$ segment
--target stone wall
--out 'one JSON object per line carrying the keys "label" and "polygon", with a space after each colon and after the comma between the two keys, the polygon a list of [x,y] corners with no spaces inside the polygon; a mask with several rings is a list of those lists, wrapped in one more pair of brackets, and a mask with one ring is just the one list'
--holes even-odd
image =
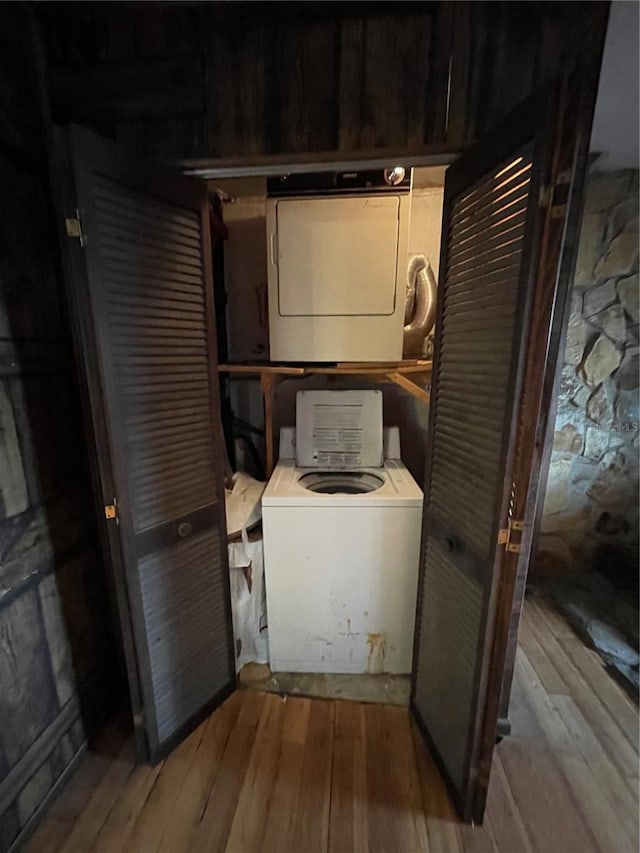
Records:
{"label": "stone wall", "polygon": [[639,287],[638,272],[638,171],[592,173],[588,183],[560,389],[551,464],[547,486],[539,554],[534,569],[537,573],[600,570],[615,583],[638,583],[638,511],[639,359],[638,336]]}
{"label": "stone wall", "polygon": [[0,382],[0,852],[9,849],[23,829],[33,822],[51,790],[73,761],[113,697],[113,644],[104,569],[99,554],[69,333],[63,305],[60,272],[37,91],[29,61],[29,32],[25,6],[15,3],[0,8]]}

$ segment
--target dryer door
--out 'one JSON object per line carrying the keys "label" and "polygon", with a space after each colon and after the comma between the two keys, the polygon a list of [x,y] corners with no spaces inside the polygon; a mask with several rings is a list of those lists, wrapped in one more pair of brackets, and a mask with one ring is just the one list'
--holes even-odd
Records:
{"label": "dryer door", "polygon": [[384,195],[367,197],[282,199],[276,201],[278,288],[278,304],[280,316],[392,315],[395,309],[400,217],[400,197]]}

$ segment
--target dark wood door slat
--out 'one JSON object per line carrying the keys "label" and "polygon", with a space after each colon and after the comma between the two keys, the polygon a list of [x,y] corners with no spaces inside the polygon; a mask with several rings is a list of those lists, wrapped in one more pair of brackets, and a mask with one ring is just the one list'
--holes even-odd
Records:
{"label": "dark wood door slat", "polygon": [[157,411],[145,406],[144,401],[138,402],[138,398],[130,397],[125,409],[123,405],[123,420],[127,426],[144,434],[147,441],[163,440],[166,434],[165,430],[175,427],[178,432],[190,433],[194,430],[206,429],[211,427],[211,421],[206,407],[206,397],[203,403],[196,404],[186,402],[174,407],[169,411]]}
{"label": "dark wood door slat", "polygon": [[178,205],[168,203],[157,195],[153,197],[125,187],[121,183],[109,180],[97,174],[93,179],[92,188],[95,197],[112,201],[117,208],[128,208],[139,214],[155,215],[163,217],[190,232],[198,242],[201,238],[199,230],[199,217],[196,211],[187,212]]}
{"label": "dark wood door slat", "polygon": [[[113,341],[113,351],[114,357],[131,358],[140,358],[147,357],[151,359],[162,357],[200,357],[208,355],[205,342],[197,339],[192,340],[188,337],[173,340],[169,337],[162,339],[141,339],[136,335],[129,335],[120,337]],[[155,377],[158,381],[163,379],[163,374],[159,374]]]}
{"label": "dark wood door slat", "polygon": [[452,232],[450,236],[455,236],[460,242],[461,252],[467,246],[477,240],[481,233],[485,230],[487,238],[491,238],[503,228],[513,228],[526,218],[526,211],[528,199],[528,185],[521,194],[509,200],[502,206],[494,210],[488,210],[483,218],[472,218],[466,226]]}
{"label": "dark wood door slat", "polygon": [[499,334],[503,331],[505,327],[510,321],[511,313],[504,314],[500,312],[484,311],[479,311],[475,314],[471,314],[471,316],[450,318],[447,324],[449,328],[454,327],[459,333],[477,335],[480,331],[478,328],[478,317],[482,318],[482,330]]}
{"label": "dark wood door slat", "polygon": [[[210,429],[210,423],[207,417],[202,417],[199,421],[187,420],[183,423],[175,424],[175,419],[159,428],[156,428],[154,423],[146,425],[145,429],[139,428],[127,435],[127,443],[134,444],[144,444],[151,446],[156,442],[162,442],[171,437],[178,437],[178,443],[191,437],[195,439],[206,436]],[[136,451],[137,457],[142,459],[143,455],[138,447]]]}
{"label": "dark wood door slat", "polygon": [[188,251],[169,251],[164,247],[146,243],[142,240],[138,241],[132,240],[129,234],[110,233],[103,225],[100,241],[100,247],[107,266],[111,260],[117,263],[126,263],[132,271],[136,271],[145,266],[151,271],[157,270],[164,274],[173,272],[180,273],[196,278],[202,274],[202,259]]}
{"label": "dark wood door slat", "polygon": [[508,354],[511,348],[511,336],[507,333],[512,332],[512,326],[505,324],[501,335],[487,334],[484,329],[479,330],[477,336],[470,340],[467,348],[462,341],[447,341],[446,355],[442,358],[448,360],[448,355],[457,356],[461,354],[466,355],[467,362],[474,362],[478,356],[489,355],[497,356],[502,353]]}
{"label": "dark wood door slat", "polygon": [[521,210],[513,221],[505,224],[499,223],[495,232],[487,234],[483,237],[482,229],[478,235],[472,235],[465,243],[458,254],[455,263],[448,267],[448,272],[452,279],[461,275],[467,271],[473,273],[484,270],[486,262],[492,262],[494,257],[505,256],[512,254],[512,245],[521,238],[526,222],[526,210]]}
{"label": "dark wood door slat", "polygon": [[169,291],[173,289],[179,290],[184,287],[184,292],[203,293],[201,278],[197,275],[173,270],[167,270],[161,267],[153,270],[145,266],[133,267],[128,258],[121,260],[112,257],[105,266],[105,275],[112,281],[140,286],[143,290],[149,287],[154,286]]}
{"label": "dark wood door slat", "polygon": [[187,514],[211,503],[213,498],[214,492],[208,483],[198,483],[196,484],[182,484],[171,489],[167,489],[160,494],[144,499],[133,511],[134,528],[136,533],[153,528],[165,523],[182,517]]}
{"label": "dark wood door slat", "polygon": [[[469,337],[470,350],[488,342],[488,336],[493,335],[495,345],[498,351],[509,351],[509,345],[512,341],[515,314],[492,312],[493,317],[501,319],[501,324],[492,327],[484,326],[485,317],[482,312],[476,312],[476,328],[472,334],[465,322],[461,324],[455,319],[446,324],[446,330],[451,337],[455,335],[465,339]],[[443,374],[447,372],[447,378],[455,378],[451,376],[450,366],[459,361],[460,352],[455,350],[448,351],[446,363],[443,367]],[[474,360],[470,355],[468,359],[463,359],[464,363],[473,365]],[[461,314],[465,319],[470,318],[471,312],[466,310]]]}
{"label": "dark wood door slat", "polygon": [[210,503],[212,498],[212,493],[210,489],[202,487],[195,488],[191,487],[185,487],[172,492],[155,501],[147,500],[144,507],[132,513],[133,524],[136,535],[154,528],[167,522],[181,517],[187,513],[198,509]]}
{"label": "dark wood door slat", "polygon": [[467,192],[460,193],[456,198],[447,224],[449,228],[453,228],[473,216],[476,212],[485,210],[501,200],[504,196],[519,190],[521,184],[526,182],[529,178],[528,171],[516,166],[511,174],[495,177],[490,181],[481,181],[477,187]]}
{"label": "dark wood door slat", "polygon": [[466,238],[475,226],[484,222],[485,226],[489,226],[493,223],[497,224],[504,212],[513,208],[526,209],[526,203],[525,198],[529,188],[529,177],[510,187],[504,187],[500,195],[496,195],[493,199],[488,200],[486,204],[473,208],[468,215],[451,224],[450,233],[451,239]]}
{"label": "dark wood door slat", "polygon": [[154,375],[166,366],[170,367],[172,374],[185,369],[189,370],[206,369],[208,362],[206,355],[195,354],[164,355],[146,354],[136,354],[124,355],[114,358],[114,362],[122,372],[125,375],[146,369]]}
{"label": "dark wood door slat", "polygon": [[506,257],[518,252],[521,241],[523,229],[519,228],[514,232],[508,233],[502,243],[497,238],[493,243],[479,248],[473,253],[468,252],[449,268],[451,275],[459,275],[468,270],[473,272],[480,267],[487,267],[494,266],[499,263]]}
{"label": "dark wood door slat", "polygon": [[491,203],[475,212],[466,219],[450,229],[450,237],[460,241],[460,251],[464,252],[469,243],[478,240],[483,233],[488,239],[492,238],[504,228],[505,230],[513,227],[518,224],[527,210],[529,182],[527,181],[522,186],[515,188],[516,191],[497,201]]}
{"label": "dark wood door slat", "polygon": [[[492,293],[480,296],[474,301],[472,297],[466,298],[461,293],[459,298],[449,303],[455,308],[446,319],[446,326],[451,332],[455,331],[460,335],[472,335],[476,338],[492,330],[499,335],[505,335],[513,324],[516,312],[509,300],[513,298],[515,287],[508,286]],[[502,309],[498,304],[501,297],[503,301]]]}
{"label": "dark wood door slat", "polygon": [[[123,358],[132,357],[132,358],[144,356],[151,358],[162,356],[197,356],[207,352],[205,346],[191,345],[189,341],[178,344],[173,343],[164,347],[160,345],[150,345],[131,338],[129,342],[117,345],[113,347],[114,355]],[[161,380],[164,377],[156,377]],[[148,390],[143,387],[142,391]]]}
{"label": "dark wood door slat", "polygon": [[[481,290],[484,295],[503,294],[517,288],[518,266],[514,265],[513,267],[500,270],[494,273],[479,274],[473,277],[463,277],[459,282],[451,285],[446,298],[451,302],[464,295]],[[457,315],[446,319],[450,323],[458,320]]]}
{"label": "dark wood door slat", "polygon": [[134,294],[140,294],[161,292],[165,298],[174,299],[190,296],[197,300],[205,300],[201,286],[194,284],[186,277],[186,282],[182,276],[168,274],[164,277],[153,277],[146,275],[127,274],[119,269],[117,274],[108,280],[111,291],[125,295]]}
{"label": "dark wood door slat", "polygon": [[450,215],[454,216],[459,212],[465,210],[468,205],[491,194],[505,182],[516,180],[523,170],[530,167],[530,158],[519,154],[505,159],[503,167],[498,169],[492,168],[491,172],[478,176],[474,182],[458,190],[455,197],[457,205]]}
{"label": "dark wood door slat", "polygon": [[[498,363],[499,353],[482,359],[479,355],[471,362],[462,354],[449,354],[447,368],[450,375],[454,373],[463,379],[474,378],[478,386],[478,391],[491,390],[491,386],[501,381],[505,381],[509,374],[508,366]],[[493,399],[498,400],[502,399],[502,394],[495,394]]]}
{"label": "dark wood door slat", "polygon": [[[201,394],[206,398],[209,394],[209,388],[204,380],[200,382],[165,382],[147,379],[145,389],[142,391],[133,384],[129,385],[123,382],[122,392],[125,402],[124,407],[128,412],[132,405],[130,401],[134,401],[133,408],[139,408],[134,404],[138,402],[140,407],[153,406],[158,403],[167,402],[178,403],[189,399],[189,395],[196,394]],[[180,386],[187,385],[186,389]]]}
{"label": "dark wood door slat", "polygon": [[183,320],[197,323],[203,329],[205,325],[203,307],[188,302],[183,304],[179,300],[174,308],[171,300],[165,300],[164,305],[160,307],[144,304],[142,299],[133,300],[125,298],[121,298],[115,298],[109,299],[110,315],[114,324],[118,324],[118,318],[123,316],[129,318],[145,317],[172,320],[172,319]]}
{"label": "dark wood door slat", "polygon": [[198,252],[193,252],[190,248],[184,247],[169,249],[166,243],[149,240],[142,234],[133,235],[129,230],[112,228],[107,223],[101,222],[101,248],[106,256],[118,256],[123,258],[134,253],[138,263],[148,261],[153,264],[166,264],[168,269],[183,267],[194,275],[201,273],[202,267],[202,260]]}
{"label": "dark wood door slat", "polygon": [[507,297],[513,297],[516,287],[511,288],[505,288],[497,293],[490,293],[486,295],[478,293],[476,289],[466,295],[462,293],[456,295],[452,298],[445,297],[445,304],[449,307],[455,308],[455,316],[452,315],[451,319],[446,321],[454,324],[459,315],[474,311],[478,313],[484,310],[499,309],[504,312],[504,316],[511,316],[515,311],[514,307],[507,302]]}
{"label": "dark wood door slat", "polygon": [[521,163],[514,166],[512,170],[496,176],[489,181],[484,181],[477,187],[466,194],[462,194],[457,198],[454,211],[451,217],[451,222],[456,223],[467,217],[475,210],[491,204],[505,195],[517,189],[529,180],[530,170],[530,164]]}
{"label": "dark wood door slat", "polygon": [[[172,317],[156,317],[133,316],[124,311],[119,316],[117,328],[121,334],[148,334],[159,335],[185,334],[192,333],[203,335],[206,331],[206,324],[200,320],[188,320]],[[116,335],[116,324],[112,324],[112,329]]]}
{"label": "dark wood door slat", "polygon": [[151,275],[162,274],[177,274],[196,278],[202,271],[200,265],[184,260],[178,256],[173,261],[160,257],[155,253],[140,251],[133,254],[124,247],[103,242],[100,247],[107,273],[118,268],[118,265],[127,263],[131,273],[147,272]]}
{"label": "dark wood door slat", "polygon": [[[479,438],[489,441],[488,442],[499,439],[502,433],[502,423],[498,422],[491,425],[479,421],[477,418],[468,417],[464,418],[467,427],[472,428]],[[452,416],[446,412],[441,408],[438,413],[437,425],[448,425],[453,429],[458,428],[462,419],[459,417]]]}
{"label": "dark wood door slat", "polygon": [[475,475],[485,480],[493,474],[495,467],[495,462],[483,457],[479,457],[471,450],[465,447],[461,448],[451,446],[441,447],[439,449],[439,455],[444,462],[454,465],[458,465],[462,462],[468,465]]}
{"label": "dark wood door slat", "polygon": [[470,400],[465,395],[455,396],[450,393],[443,397],[439,397],[439,414],[446,415],[450,418],[457,419],[466,419],[468,423],[483,426],[494,428],[498,428],[501,421],[499,416],[492,405],[482,405]]}
{"label": "dark wood door slat", "polygon": [[451,276],[450,283],[452,287],[458,284],[466,284],[470,287],[481,287],[483,281],[491,282],[514,274],[516,275],[519,268],[519,258],[517,254],[506,258],[502,264],[495,266],[490,270],[483,268],[479,268],[473,275],[468,271],[456,276]]}
{"label": "dark wood door slat", "polygon": [[452,525],[455,530],[470,530],[469,526],[477,531],[477,536],[483,540],[484,546],[480,552],[486,555],[492,526],[491,518],[486,506],[481,503],[486,495],[487,487],[487,482],[479,482],[468,479],[459,470],[460,466],[450,466],[440,463],[432,469],[432,485],[429,502],[440,502],[444,509],[450,507],[452,498],[456,501],[458,508],[458,515],[455,525]]}
{"label": "dark wood door slat", "polygon": [[180,255],[191,257],[200,262],[201,258],[201,247],[198,239],[189,237],[171,228],[164,227],[158,222],[145,223],[137,216],[128,217],[125,210],[115,211],[107,205],[99,203],[97,207],[101,224],[106,238],[113,239],[135,247],[142,246],[157,248],[164,252],[171,254],[166,245],[171,244]]}
{"label": "dark wood door slat", "polygon": [[133,341],[138,341],[141,345],[150,344],[157,344],[162,345],[165,341],[169,346],[173,343],[182,346],[187,341],[199,346],[206,338],[206,329],[199,325],[188,321],[179,325],[174,322],[159,321],[155,318],[147,325],[139,318],[135,318],[137,322],[133,322],[128,318],[122,316],[118,332],[114,331],[112,338],[114,345],[125,345]]}
{"label": "dark wood door slat", "polygon": [[529,182],[528,178],[520,183],[508,188],[500,195],[492,199],[488,199],[485,204],[476,208],[466,216],[451,224],[449,230],[449,238],[456,241],[460,240],[460,250],[464,252],[468,246],[470,241],[479,239],[483,232],[488,238],[496,235],[503,225],[506,229],[511,222],[513,214],[521,214],[526,211],[528,202]]}
{"label": "dark wood door slat", "polygon": [[151,289],[141,292],[139,288],[130,288],[120,286],[116,283],[109,282],[110,302],[122,305],[136,305],[154,307],[165,307],[173,310],[177,309],[193,311],[201,314],[204,308],[205,300],[203,294],[189,294],[180,292],[174,293],[161,290]]}
{"label": "dark wood door slat", "polygon": [[[183,458],[188,459],[192,453],[196,458],[198,454],[206,453],[209,439],[205,433],[195,433],[193,436],[181,441],[179,436],[170,442],[170,452],[177,464]],[[131,466],[132,473],[140,472],[163,465],[164,451],[168,444],[164,443],[156,448],[153,443],[149,443],[142,447],[138,447]]]}
{"label": "dark wood door slat", "polygon": [[102,227],[102,240],[114,240],[132,248],[157,249],[168,257],[174,252],[179,256],[191,257],[200,264],[201,258],[201,245],[196,236],[191,238],[173,228],[164,227],[159,223],[143,222],[140,217],[126,217],[126,209],[119,213],[112,210],[109,206],[98,203],[96,208]]}
{"label": "dark wood door slat", "polygon": [[97,194],[97,208],[100,212],[101,220],[114,227],[129,227],[137,233],[152,234],[159,238],[169,239],[182,249],[186,248],[199,250],[200,242],[197,232],[197,226],[193,229],[177,225],[144,210],[140,205],[138,210],[133,209],[128,205],[119,205],[107,198]]}
{"label": "dark wood door slat", "polygon": [[466,376],[454,377],[443,377],[439,384],[438,391],[438,395],[446,393],[447,399],[453,401],[454,404],[465,404],[474,405],[482,409],[493,406],[495,398],[492,387],[481,387],[473,377]]}
{"label": "dark wood door slat", "polygon": [[[200,452],[200,457],[195,454],[174,457],[172,449],[169,453],[163,452],[148,458],[131,469],[131,481],[136,487],[156,483],[160,489],[165,481],[175,482],[177,478],[186,474],[194,478],[204,477],[207,482],[212,479],[215,468],[215,460],[207,455],[207,450],[203,448]],[[197,465],[197,459],[201,459],[199,473]]]}
{"label": "dark wood door slat", "polygon": [[519,251],[519,241],[517,238],[508,241],[505,245],[498,246],[486,253],[479,252],[483,256],[477,260],[477,264],[471,259],[466,259],[459,264],[452,265],[450,271],[453,276],[461,276],[468,272],[474,273],[479,268],[489,271],[502,266],[511,259],[517,256]]}
{"label": "dark wood door slat", "polygon": [[483,455],[484,460],[493,461],[495,465],[499,460],[499,453],[496,449],[488,450],[485,444],[480,441],[475,441],[457,436],[455,432],[447,428],[446,425],[440,425],[441,439],[439,439],[439,446],[443,445],[448,448],[453,455],[457,455],[456,451],[464,449],[476,456]]}
{"label": "dark wood door slat", "polygon": [[211,492],[213,501],[215,494],[215,489],[210,488],[214,469],[213,460],[204,459],[200,465],[192,463],[184,466],[166,466],[147,472],[136,472],[131,475],[131,488],[139,502],[160,500],[171,491],[180,489],[184,486],[190,484],[194,487],[202,487],[207,489]]}
{"label": "dark wood door slat", "polygon": [[493,219],[495,231],[487,228],[482,239],[482,230],[477,234],[470,234],[462,243],[455,266],[449,268],[452,273],[460,269],[466,260],[474,259],[480,266],[483,262],[483,257],[490,251],[506,245],[515,238],[521,236],[526,221],[526,209],[521,209],[508,220],[503,222],[497,222]]}

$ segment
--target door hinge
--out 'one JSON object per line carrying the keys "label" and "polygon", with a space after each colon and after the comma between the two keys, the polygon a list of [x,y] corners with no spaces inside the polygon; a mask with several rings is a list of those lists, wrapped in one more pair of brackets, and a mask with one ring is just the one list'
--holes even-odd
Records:
{"label": "door hinge", "polygon": [[507,552],[511,553],[520,554],[522,549],[520,544],[512,541],[512,537],[514,532],[522,533],[525,526],[523,521],[518,521],[509,519],[508,527],[500,529],[498,535],[498,545],[502,545]]}
{"label": "door hinge", "polygon": [[116,519],[117,522],[117,502],[115,498],[112,504],[108,504],[104,506],[105,516],[107,520]]}
{"label": "door hinge", "polygon": [[75,217],[69,217],[65,218],[65,225],[67,236],[71,238],[80,239],[80,246],[84,246],[86,241],[83,233],[81,221],[78,208],[75,211]]}

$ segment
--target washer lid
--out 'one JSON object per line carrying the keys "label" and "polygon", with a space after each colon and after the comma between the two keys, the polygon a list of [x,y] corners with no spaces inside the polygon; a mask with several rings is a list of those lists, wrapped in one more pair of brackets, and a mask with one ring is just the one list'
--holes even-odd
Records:
{"label": "washer lid", "polygon": [[381,467],[383,463],[382,396],[380,390],[313,391],[299,391],[296,396],[296,461],[299,466],[344,470],[362,468]]}

